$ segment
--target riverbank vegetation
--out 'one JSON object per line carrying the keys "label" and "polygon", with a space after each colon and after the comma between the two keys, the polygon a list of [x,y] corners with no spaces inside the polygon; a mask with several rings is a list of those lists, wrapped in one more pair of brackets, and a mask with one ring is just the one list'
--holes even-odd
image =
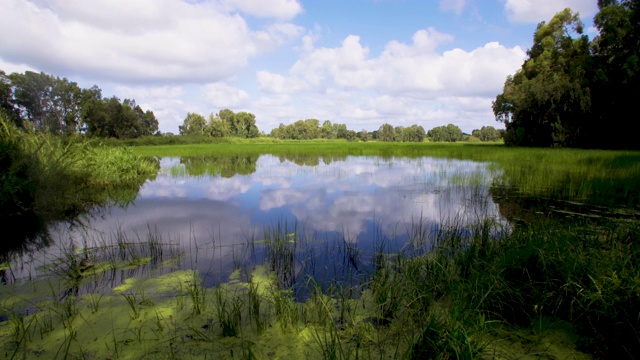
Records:
{"label": "riverbank vegetation", "polygon": [[126,203],[135,199],[140,186],[147,178],[155,176],[158,167],[152,162],[140,158],[127,149],[96,146],[74,136],[61,137],[46,133],[21,130],[0,113],[0,195],[1,207],[0,220],[4,229],[13,229],[10,236],[6,233],[2,246],[2,250],[19,247],[25,238],[33,240],[46,235],[46,226],[50,221],[71,220],[97,206],[106,206],[117,203]]}

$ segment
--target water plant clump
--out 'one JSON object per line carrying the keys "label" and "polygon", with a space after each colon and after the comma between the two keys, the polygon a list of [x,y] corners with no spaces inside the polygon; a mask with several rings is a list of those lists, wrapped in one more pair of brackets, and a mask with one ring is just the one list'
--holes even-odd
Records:
{"label": "water plant clump", "polygon": [[43,247],[51,242],[47,233],[47,226],[55,221],[74,220],[95,207],[130,202],[135,198],[142,183],[157,172],[156,164],[133,154],[130,150],[123,148],[107,148],[94,145],[87,141],[74,136],[63,138],[44,133],[19,129],[8,120],[4,114],[0,112],[0,216],[0,223],[5,227],[16,229],[6,236],[0,248],[0,255],[26,246]]}

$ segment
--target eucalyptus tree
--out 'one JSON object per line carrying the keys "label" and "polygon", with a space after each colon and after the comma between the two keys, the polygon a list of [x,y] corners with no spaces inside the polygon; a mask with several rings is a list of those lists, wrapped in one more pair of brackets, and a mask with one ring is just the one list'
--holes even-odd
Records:
{"label": "eucalyptus tree", "polygon": [[12,89],[13,103],[20,117],[29,121],[36,130],[58,134],[75,133],[79,126],[81,111],[82,90],[76,83],[64,78],[55,77],[42,72],[38,73],[27,70],[24,74],[12,73],[9,77]]}
{"label": "eucalyptus tree", "polygon": [[592,97],[593,114],[589,130],[590,137],[589,141],[602,147],[613,148],[640,148],[635,131],[631,131],[635,122],[633,119],[640,89],[640,0],[599,0],[598,4],[600,9],[593,20],[599,34],[592,41],[593,62],[590,67],[594,73],[591,85],[593,90]]}

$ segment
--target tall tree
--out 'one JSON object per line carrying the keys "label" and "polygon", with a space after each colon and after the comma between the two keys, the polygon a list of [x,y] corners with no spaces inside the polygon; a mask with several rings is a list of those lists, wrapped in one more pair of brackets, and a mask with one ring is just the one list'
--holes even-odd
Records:
{"label": "tall tree", "polygon": [[14,73],[9,76],[13,87],[14,102],[21,116],[29,121],[37,130],[59,134],[76,132],[79,124],[81,111],[82,91],[75,82],[71,82],[65,78],[59,78],[48,74],[27,71],[23,74]]}
{"label": "tall tree", "polygon": [[109,132],[107,129],[109,120],[109,116],[106,109],[106,104],[102,97],[101,89],[95,85],[89,89],[84,89],[82,92],[81,109],[81,120],[82,126],[81,130],[92,136],[105,137],[109,136]]}
{"label": "tall tree", "polygon": [[[572,13],[570,9],[566,9],[554,16],[548,24],[544,22],[539,24],[534,35],[533,44],[524,63],[514,76],[509,76],[505,83],[503,93],[497,96],[493,104],[493,110],[497,120],[505,123],[507,131],[506,142],[510,144],[534,146],[572,146],[579,142],[581,122],[590,112],[590,90],[585,83],[585,66],[589,57],[589,42],[587,37],[583,35],[583,25],[577,14]],[[572,34],[581,35],[573,39]]]}
{"label": "tall tree", "polygon": [[394,141],[395,131],[394,127],[387,123],[383,123],[380,127],[377,133],[377,138],[379,141],[383,141],[388,142]]}
{"label": "tall tree", "polygon": [[183,121],[183,125],[179,125],[179,131],[181,135],[204,135],[205,127],[207,123],[205,118],[201,115],[196,113],[188,113]]}
{"label": "tall tree", "polygon": [[[614,148],[640,148],[640,144],[637,140],[636,132],[630,131],[634,126],[633,116],[640,89],[640,0],[598,0],[600,10],[593,20],[599,34],[592,42],[593,62],[590,67],[593,72],[593,80],[591,84],[593,91],[593,113],[591,125],[589,132],[590,136],[589,141],[601,147]],[[617,125],[603,126],[603,124],[611,124],[613,119]]]}
{"label": "tall tree", "polygon": [[17,110],[14,104],[12,84],[11,80],[7,74],[2,70],[0,70],[0,113],[4,113],[5,116],[10,120],[14,122],[17,126],[21,127],[22,125],[21,119]]}

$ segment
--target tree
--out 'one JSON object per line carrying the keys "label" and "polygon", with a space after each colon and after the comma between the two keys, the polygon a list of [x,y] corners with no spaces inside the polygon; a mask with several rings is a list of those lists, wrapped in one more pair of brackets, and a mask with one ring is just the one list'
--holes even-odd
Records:
{"label": "tree", "polygon": [[0,113],[2,113],[17,126],[21,128],[22,124],[21,119],[17,110],[14,104],[13,97],[13,92],[11,79],[9,77],[4,71],[0,70]]}
{"label": "tree", "polygon": [[377,139],[380,141],[390,142],[394,140],[395,131],[393,126],[387,123],[383,123],[385,124],[381,125],[378,131],[377,135]]}
{"label": "tree", "polygon": [[362,129],[357,135],[360,140],[364,142],[368,141],[370,137],[368,131],[364,129]]}
{"label": "tree", "polygon": [[334,132],[334,128],[330,120],[325,120],[322,125],[320,129],[320,137],[326,139],[332,139],[336,138],[336,133]]}
{"label": "tree", "polygon": [[202,115],[195,113],[188,113],[183,122],[183,125],[179,125],[179,131],[181,135],[204,135],[204,131],[206,124],[206,119]]}
{"label": "tree", "polygon": [[402,126],[396,126],[394,129],[393,141],[400,142],[406,141],[404,139],[404,132],[405,128]]}
{"label": "tree", "polygon": [[102,136],[107,136],[109,135],[100,133],[106,128],[108,121],[108,115],[106,111],[106,104],[102,99],[101,89],[95,85],[89,89],[83,89],[81,97],[81,120],[82,126],[80,130],[85,132],[89,135]]}
{"label": "tree", "polygon": [[75,82],[71,82],[64,78],[54,77],[48,74],[27,71],[23,74],[13,73],[9,76],[13,90],[13,101],[19,117],[29,120],[36,130],[58,134],[77,132],[81,111],[82,91]]}
{"label": "tree", "polygon": [[591,104],[590,97],[590,90],[585,81],[585,68],[589,55],[589,44],[587,36],[579,36],[574,39],[571,34],[582,34],[583,26],[577,14],[572,13],[568,8],[554,16],[548,24],[541,22],[535,31],[532,48],[528,52],[528,58],[516,74],[507,78],[502,93],[498,95],[493,103],[493,110],[497,120],[505,123],[506,129],[505,142],[509,144],[535,146],[573,146],[580,142],[581,123],[589,114]]}
{"label": "tree", "polygon": [[458,126],[451,124],[446,125],[448,126],[439,126],[432,129],[427,132],[427,136],[429,137],[431,141],[438,142],[454,142],[463,140],[464,136],[461,130]]}
{"label": "tree", "polygon": [[492,141],[496,141],[500,139],[501,137],[499,132],[494,127],[490,126],[483,126],[480,130],[476,129],[472,131],[472,136],[473,136],[484,142]]}
{"label": "tree", "polygon": [[423,142],[425,137],[425,131],[423,127],[416,124],[415,124],[404,129],[404,141],[411,142]]}
{"label": "tree", "polygon": [[240,112],[235,114],[234,121],[234,126],[232,126],[232,131],[236,130],[235,131],[235,135],[239,137],[246,138],[253,138],[257,137],[259,133],[255,120],[255,115],[247,112]]}
{"label": "tree", "polygon": [[223,121],[219,116],[215,116],[210,113],[208,123],[205,129],[205,133],[209,136],[218,138],[225,137],[229,136],[231,131],[229,123]]}
{"label": "tree", "polygon": [[[589,67],[592,72],[592,80],[590,84],[592,91],[592,105],[593,115],[587,131],[588,137],[586,146],[594,146],[610,148],[640,148],[640,144],[636,139],[636,132],[632,131],[633,123],[631,114],[635,113],[638,89],[640,88],[640,2],[636,0],[598,0],[600,10],[593,19],[599,35],[592,41],[591,48],[593,56],[592,62]],[[616,122],[616,126],[603,126],[603,124],[611,124],[612,119]]]}

